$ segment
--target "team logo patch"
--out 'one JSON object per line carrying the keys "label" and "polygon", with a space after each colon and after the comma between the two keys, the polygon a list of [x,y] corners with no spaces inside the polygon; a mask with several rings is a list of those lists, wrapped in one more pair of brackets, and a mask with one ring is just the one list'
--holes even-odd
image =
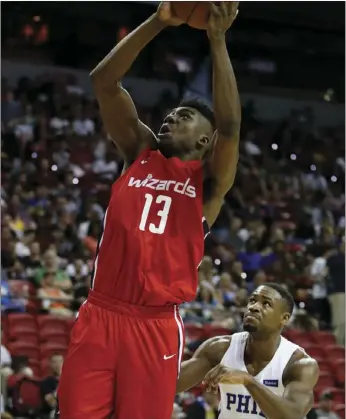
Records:
{"label": "team logo patch", "polygon": [[263,384],[268,387],[278,387],[279,385],[279,384],[278,380],[263,380]]}

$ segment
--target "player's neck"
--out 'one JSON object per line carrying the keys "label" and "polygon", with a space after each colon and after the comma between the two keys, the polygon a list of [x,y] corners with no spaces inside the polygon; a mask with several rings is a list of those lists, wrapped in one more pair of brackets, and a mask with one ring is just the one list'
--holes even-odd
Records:
{"label": "player's neck", "polygon": [[245,351],[247,356],[251,359],[255,361],[262,361],[271,360],[279,346],[281,337],[281,335],[274,334],[276,335],[266,336],[265,338],[256,336],[257,335],[250,334],[247,340],[246,347]]}

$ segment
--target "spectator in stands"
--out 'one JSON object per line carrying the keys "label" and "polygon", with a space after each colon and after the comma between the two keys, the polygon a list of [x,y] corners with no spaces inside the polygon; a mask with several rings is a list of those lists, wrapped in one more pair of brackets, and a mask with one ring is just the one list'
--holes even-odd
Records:
{"label": "spectator in stands", "polygon": [[54,354],[50,360],[50,367],[53,375],[48,376],[42,380],[41,387],[42,396],[44,400],[44,404],[42,409],[42,413],[49,415],[56,408],[57,402],[56,393],[61,373],[61,370],[63,362],[63,356],[58,354]]}
{"label": "spectator in stands", "polygon": [[10,395],[13,388],[14,388],[18,381],[19,381],[24,377],[33,377],[34,375],[33,370],[28,366],[28,362],[29,360],[27,356],[13,356],[12,361],[12,366],[13,374],[9,375],[7,380],[8,388],[9,395]]}
{"label": "spectator in stands", "polygon": [[338,251],[333,255],[328,258],[327,262],[328,274],[329,278],[328,283],[328,296],[332,313],[332,323],[337,342],[341,345],[345,345],[345,242],[343,238]]}
{"label": "spectator in stands", "polygon": [[185,413],[184,413],[182,408],[180,407],[178,403],[174,403],[172,413],[171,419],[184,419],[186,417]]}
{"label": "spectator in stands", "polygon": [[217,291],[218,295],[218,299],[224,307],[229,307],[235,304],[236,296],[238,289],[237,285],[233,282],[232,276],[229,273],[225,272],[221,274],[220,279],[218,283],[218,289]]}
{"label": "spectator in stands", "polygon": [[258,240],[254,237],[250,237],[246,243],[246,248],[245,252],[240,252],[238,255],[238,260],[241,262],[245,272],[250,279],[252,279],[258,269],[259,270],[261,267],[262,260],[262,256],[258,249]]}
{"label": "spectator in stands", "polygon": [[316,410],[317,418],[320,419],[340,419],[340,418],[337,414],[333,412],[333,397],[331,393],[327,391],[327,392],[322,393],[319,400],[319,405],[317,409]]}
{"label": "spectator in stands", "polygon": [[[0,372],[1,376],[7,377],[13,373],[13,371],[11,368],[12,360],[11,355],[7,348],[1,343],[1,347],[0,368]],[[2,343],[3,341],[3,330],[1,330],[1,341]]]}
{"label": "spectator in stands", "polygon": [[54,274],[47,272],[41,281],[41,287],[37,293],[38,298],[42,300],[42,307],[46,310],[51,314],[61,317],[71,317],[73,313],[69,307],[73,299],[73,296],[69,295],[57,286]]}
{"label": "spectator in stands", "polygon": [[202,395],[196,398],[196,399],[192,404],[188,406],[186,414],[186,419],[218,419],[218,407],[219,403],[218,396],[211,392],[204,391]]}
{"label": "spectator in stands", "polygon": [[10,288],[10,284],[7,277],[6,271],[2,269],[1,274],[1,312],[25,312],[26,300],[22,298],[24,296],[17,296],[12,293]]}
{"label": "spectator in stands", "polygon": [[327,298],[327,259],[329,254],[331,250],[327,248],[322,255],[315,258],[311,255],[309,255],[310,263],[307,274],[308,273],[313,281],[312,292],[312,304],[311,313],[317,317],[325,325],[330,325],[330,306],[329,302]]}
{"label": "spectator in stands", "polygon": [[58,259],[56,252],[52,250],[48,250],[44,255],[43,260],[43,267],[38,269],[35,276],[35,281],[37,285],[40,285],[42,280],[48,272],[51,276],[52,274],[54,286],[62,290],[68,291],[72,289],[72,284],[70,280],[64,270],[60,269],[58,265],[59,264]]}

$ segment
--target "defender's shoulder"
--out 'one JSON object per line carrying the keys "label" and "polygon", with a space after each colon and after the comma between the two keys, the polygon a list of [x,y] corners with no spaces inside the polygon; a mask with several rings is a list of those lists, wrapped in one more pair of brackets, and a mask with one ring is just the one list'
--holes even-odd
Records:
{"label": "defender's shoulder", "polygon": [[216,365],[220,363],[224,355],[230,346],[232,338],[230,335],[226,335],[222,336],[219,336],[208,339],[205,343],[206,345],[206,351],[208,355],[208,357],[210,361],[213,365]]}
{"label": "defender's shoulder", "polygon": [[286,383],[293,380],[312,380],[315,382],[317,382],[319,374],[319,367],[318,363],[315,359],[311,357],[301,348],[297,348],[297,349],[293,354],[285,369],[283,376],[284,380]]}
{"label": "defender's shoulder", "polygon": [[308,355],[303,348],[299,347],[298,347],[294,353],[293,353],[291,358],[289,362],[289,364],[295,364],[300,362],[304,364],[313,365],[315,364],[318,365],[317,361],[313,358]]}

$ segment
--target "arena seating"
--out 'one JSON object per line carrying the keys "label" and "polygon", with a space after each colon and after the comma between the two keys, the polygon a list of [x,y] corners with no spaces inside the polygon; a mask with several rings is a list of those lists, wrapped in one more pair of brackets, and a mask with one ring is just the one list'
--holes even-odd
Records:
{"label": "arena seating", "polygon": [[[3,340],[13,355],[28,355],[29,363],[38,378],[46,375],[48,370],[48,359],[53,354],[65,354],[68,345],[71,328],[75,319],[64,320],[50,315],[10,314],[1,318],[3,326]],[[345,394],[343,388],[345,381],[345,348],[336,345],[334,337],[330,332],[321,331],[302,333],[292,329],[286,329],[285,335],[304,348],[308,354],[314,357],[318,361],[321,372],[319,381],[315,391],[316,397],[327,388],[331,388],[336,401],[340,404],[345,402]],[[186,324],[186,335],[192,341],[202,341],[214,336],[230,334],[229,330],[211,325],[200,326],[192,324]]]}

